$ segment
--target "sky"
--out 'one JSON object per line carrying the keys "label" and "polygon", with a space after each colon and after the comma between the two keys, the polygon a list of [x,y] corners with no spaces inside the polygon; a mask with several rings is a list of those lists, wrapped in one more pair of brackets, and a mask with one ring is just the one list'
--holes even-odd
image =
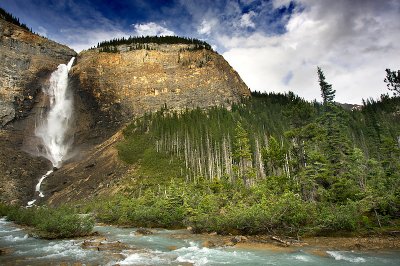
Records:
{"label": "sky", "polygon": [[337,102],[361,104],[362,99],[377,98],[388,91],[384,82],[386,67],[395,70],[400,69],[400,0],[225,0],[172,0],[127,0],[123,1],[109,0],[0,0],[0,6],[17,17],[36,32],[51,39],[69,46],[78,52],[96,45],[101,41],[125,36],[144,35],[175,35],[198,38],[206,41],[229,62],[252,91],[273,92],[286,92],[291,91],[308,100],[321,99],[317,76],[317,66],[321,67],[328,81],[336,91]]}

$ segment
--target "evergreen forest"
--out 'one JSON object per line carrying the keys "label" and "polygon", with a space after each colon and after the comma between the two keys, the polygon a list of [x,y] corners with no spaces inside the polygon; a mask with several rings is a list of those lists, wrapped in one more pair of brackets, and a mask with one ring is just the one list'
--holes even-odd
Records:
{"label": "evergreen forest", "polygon": [[[90,235],[96,222],[135,227],[190,228],[193,233],[214,232],[221,234],[274,234],[297,237],[304,236],[327,236],[378,235],[393,232],[398,234],[400,226],[400,70],[394,71],[387,69],[384,81],[388,89],[394,95],[384,94],[378,99],[365,99],[361,106],[336,103],[334,86],[327,81],[322,69],[318,68],[317,72],[321,101],[309,102],[291,92],[285,93],[268,93],[252,92],[251,96],[229,106],[217,106],[207,109],[172,110],[166,105],[158,111],[136,118],[123,129],[123,139],[117,145],[119,159],[129,166],[129,171],[122,177],[104,194],[97,195],[90,203],[85,199],[53,208],[45,205],[30,208],[8,205],[0,201],[0,217],[4,216],[17,224],[34,228],[33,234],[43,238],[69,238]],[[154,49],[154,44],[188,44],[186,50],[213,49],[208,43],[198,39],[173,36],[130,36],[97,43],[98,52],[119,53],[118,45],[127,45],[128,50]],[[0,8],[0,18],[32,32],[28,27],[11,14]]]}
{"label": "evergreen forest", "polygon": [[2,8],[0,6],[0,18],[4,19],[6,21],[21,27],[28,31],[32,32],[32,30],[28,28],[26,24],[20,22],[18,18],[9,13]]}
{"label": "evergreen forest", "polygon": [[369,233],[398,227],[400,207],[400,97],[383,95],[377,100],[369,99],[364,101],[362,106],[346,108],[334,101],[335,91],[326,80],[323,72],[318,67],[318,78],[323,102],[308,102],[290,92],[285,94],[252,92],[252,97],[232,106],[231,110],[221,107],[205,110],[197,109],[178,112],[172,111],[166,106],[159,111],[134,120],[124,131],[125,138],[118,146],[120,159],[137,167],[133,173],[122,181],[123,192],[88,205],[87,210],[95,213],[100,221],[118,224],[153,227],[176,227],[191,226],[195,232],[210,232],[242,234],[279,233],[298,235],[341,235],[345,232]]}
{"label": "evergreen forest", "polygon": [[125,44],[129,45],[129,49],[134,50],[138,50],[145,49],[150,50],[151,48],[148,44],[186,44],[194,46],[190,50],[202,50],[200,49],[212,50],[212,47],[207,42],[193,38],[189,38],[176,36],[131,36],[127,38],[124,37],[120,38],[116,38],[108,41],[104,41],[97,44],[97,48],[98,48],[100,52],[104,52],[115,53],[119,51],[116,46]]}

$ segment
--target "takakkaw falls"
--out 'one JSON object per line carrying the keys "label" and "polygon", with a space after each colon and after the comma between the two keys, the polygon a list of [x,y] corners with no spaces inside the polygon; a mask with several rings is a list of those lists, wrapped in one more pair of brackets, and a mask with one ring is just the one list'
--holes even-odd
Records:
{"label": "takakkaw falls", "polygon": [[[72,57],[68,64],[60,64],[57,69],[51,74],[49,87],[44,91],[49,99],[49,109],[47,113],[41,113],[39,119],[38,124],[35,130],[35,135],[40,138],[43,148],[38,150],[38,154],[41,155],[51,161],[53,167],[57,168],[61,166],[63,160],[67,154],[72,143],[72,139],[66,139],[66,134],[70,126],[70,121],[73,111],[73,107],[72,98],[68,91],[68,73],[76,57]],[[40,189],[41,184],[45,178],[49,176],[54,171],[51,169],[42,176],[35,188],[35,191],[38,192],[40,197],[44,197],[43,193]],[[32,200],[28,202],[28,206],[34,204],[36,200]]]}
{"label": "takakkaw falls", "polygon": [[[211,37],[205,41],[190,37],[168,36],[129,36],[100,41],[96,46],[77,52],[65,45],[39,35],[3,8],[6,4],[0,3],[0,265],[284,265],[400,265],[400,70],[382,69],[382,85],[388,91],[377,99],[369,98],[361,104],[340,103],[335,98],[341,87],[334,82],[334,65],[312,65],[315,74],[301,78],[317,81],[311,90],[322,97],[309,101],[291,92],[280,93],[252,91],[233,67],[227,53],[220,54]],[[289,84],[298,82],[297,73],[289,69]],[[316,62],[305,57],[303,67]],[[265,84],[265,91],[272,91],[271,84]],[[258,13],[247,20],[256,21]],[[69,36],[65,28],[57,30]],[[114,1],[106,4],[111,11]],[[247,1],[256,6],[259,1]],[[281,8],[278,13],[290,11]]]}

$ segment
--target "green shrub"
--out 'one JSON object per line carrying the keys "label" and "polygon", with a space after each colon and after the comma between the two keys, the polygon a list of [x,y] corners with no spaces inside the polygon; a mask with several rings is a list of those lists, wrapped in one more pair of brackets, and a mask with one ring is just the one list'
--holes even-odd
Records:
{"label": "green shrub", "polygon": [[318,217],[317,223],[316,225],[321,229],[327,231],[339,231],[337,230],[346,231],[355,231],[358,227],[358,222],[362,220],[362,214],[360,211],[360,206],[355,202],[349,201],[344,205],[329,205],[321,206]]}
{"label": "green shrub", "polygon": [[79,215],[74,209],[67,207],[52,208],[46,207],[36,207],[28,208],[11,206],[9,207],[1,207],[0,209],[5,210],[3,214],[7,215],[7,219],[21,225],[32,226],[40,236],[51,238],[65,238],[88,235],[92,231],[94,224],[94,219],[88,215]]}
{"label": "green shrub", "polygon": [[37,215],[35,215],[35,210],[32,208],[28,208],[28,209],[20,207],[15,206],[11,206],[7,214],[7,220],[12,221],[13,221],[18,224],[30,226],[34,226],[37,223],[36,218],[37,220]]}
{"label": "green shrub", "polygon": [[5,216],[6,216],[9,211],[10,207],[9,206],[5,204],[0,202],[0,217]]}
{"label": "green shrub", "polygon": [[49,233],[57,237],[66,238],[71,237],[82,236],[86,235],[90,233],[94,225],[94,220],[88,215],[80,215],[76,213],[72,208],[62,207],[57,209],[45,208],[41,208],[37,210],[36,217],[37,221],[35,226],[41,231]]}

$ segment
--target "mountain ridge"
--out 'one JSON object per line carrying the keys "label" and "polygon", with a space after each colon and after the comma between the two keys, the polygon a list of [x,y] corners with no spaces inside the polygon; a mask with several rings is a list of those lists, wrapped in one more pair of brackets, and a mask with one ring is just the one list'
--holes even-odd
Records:
{"label": "mountain ridge", "polygon": [[[0,201],[22,205],[35,196],[35,204],[54,207],[72,204],[77,211],[95,216],[97,221],[119,225],[174,228],[190,226],[193,232],[216,232],[220,234],[253,234],[276,233],[293,236],[337,234],[365,231],[364,234],[377,234],[398,228],[400,204],[399,197],[400,150],[399,135],[399,98],[382,95],[380,100],[368,100],[356,108],[334,102],[335,92],[327,81],[322,70],[318,67],[318,77],[323,103],[305,101],[292,93],[251,93],[237,74],[221,56],[209,49],[199,49],[191,44],[115,44],[111,44],[79,53],[69,75],[69,86],[76,110],[73,129],[70,133],[75,135],[74,148],[69,159],[42,182],[40,188],[46,197],[39,199],[33,189],[40,176],[53,167],[47,160],[26,154],[22,150],[26,144],[34,149],[40,148],[34,133],[37,114],[48,109],[49,98],[38,89],[47,86],[48,71],[33,83],[36,94],[22,94],[23,104],[16,104],[19,115],[7,122],[0,132]],[[35,43],[32,36],[30,45],[15,46],[35,56]],[[17,65],[24,70],[25,64],[9,64],[4,76],[11,74]],[[14,57],[18,62],[18,54],[12,53],[14,46],[6,47]],[[20,72],[18,78],[32,78]],[[8,92],[12,97],[19,90]],[[63,74],[64,86],[68,76]]]}
{"label": "mountain ridge", "polygon": [[[250,97],[250,91],[240,77],[220,55],[210,49],[199,49],[188,43],[161,44],[153,43],[146,44],[146,49],[130,49],[129,43],[115,46],[118,51],[110,53],[102,51],[103,47],[83,51],[78,54],[70,48],[35,34],[24,28],[0,18],[0,49],[3,59],[0,64],[0,121],[4,138],[0,145],[4,152],[0,156],[4,163],[17,156],[16,164],[5,163],[0,166],[2,185],[0,189],[2,193],[1,199],[9,202],[14,201],[22,203],[33,196],[35,182],[49,167],[47,162],[42,158],[34,157],[22,151],[28,151],[33,154],[38,141],[34,133],[36,115],[47,108],[47,98],[42,92],[42,87],[48,86],[48,79],[59,64],[68,62],[71,57],[76,56],[76,62],[71,69],[70,82],[75,108],[74,122],[75,150],[71,152],[76,155],[75,162],[87,155],[95,152],[97,146],[108,140],[134,118],[167,106],[175,111],[196,108],[208,108],[214,106],[223,106],[227,108],[233,103],[240,102],[242,98]],[[56,179],[62,185],[66,179],[65,175]],[[82,169],[87,165],[79,165]]]}

